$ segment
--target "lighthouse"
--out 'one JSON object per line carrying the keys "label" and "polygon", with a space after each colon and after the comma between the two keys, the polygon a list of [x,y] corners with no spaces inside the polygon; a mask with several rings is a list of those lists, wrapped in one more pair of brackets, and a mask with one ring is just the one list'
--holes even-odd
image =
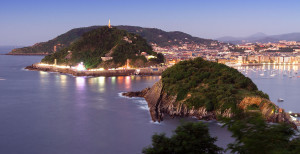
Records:
{"label": "lighthouse", "polygon": [[108,27],[111,28],[110,18],[109,20]]}

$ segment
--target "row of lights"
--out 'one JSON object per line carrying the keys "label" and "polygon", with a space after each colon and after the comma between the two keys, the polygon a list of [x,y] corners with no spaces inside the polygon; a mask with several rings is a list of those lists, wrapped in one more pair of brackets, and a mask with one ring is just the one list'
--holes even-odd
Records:
{"label": "row of lights", "polygon": [[[62,65],[56,65],[48,64],[40,63],[37,65],[42,66],[47,66],[59,68],[63,68],[67,69],[68,68],[79,71],[102,71],[106,70],[103,68],[91,69],[87,70],[84,65],[83,62],[81,62],[76,66],[74,67]],[[121,68],[111,68],[107,70],[124,70],[127,68],[123,67],[119,67]]]}

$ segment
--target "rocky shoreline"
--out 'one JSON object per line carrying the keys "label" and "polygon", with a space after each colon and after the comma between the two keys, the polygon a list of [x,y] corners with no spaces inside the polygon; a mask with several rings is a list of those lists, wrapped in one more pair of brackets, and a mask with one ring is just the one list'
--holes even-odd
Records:
{"label": "rocky shoreline", "polygon": [[[139,92],[129,92],[121,94],[124,96],[131,97],[143,97],[147,101],[151,117],[154,122],[158,121],[158,123],[162,121],[165,115],[169,115],[171,117],[196,117],[197,119],[204,120],[212,120],[217,119],[216,113],[214,112],[208,112],[204,107],[202,108],[197,109],[191,108],[193,109],[188,109],[188,107],[182,103],[176,103],[176,96],[171,96],[164,93],[162,89],[163,89],[162,81],[161,80],[154,84],[152,88],[147,88]],[[227,112],[222,115],[225,117],[231,117],[231,112]]]}
{"label": "rocky shoreline", "polygon": [[[184,104],[176,101],[176,96],[170,96],[163,92],[163,85],[161,80],[156,83],[150,88],[145,88],[144,90],[137,92],[131,92],[123,93],[122,96],[133,97],[143,97],[147,101],[151,117],[154,122],[158,121],[158,123],[162,121],[165,115],[169,115],[171,117],[195,117],[200,120],[218,120],[219,116],[223,117],[227,117],[229,118],[233,116],[233,113],[229,110],[223,112],[219,111],[214,111],[208,112],[204,106],[198,109],[193,109],[195,108],[190,109]],[[294,121],[290,117],[290,115],[283,110],[277,113],[273,111],[280,109],[279,107],[269,100],[258,97],[245,97],[238,106],[242,109],[246,109],[247,106],[254,104],[258,105],[260,111],[265,119],[269,122],[277,123],[281,122],[290,124],[292,127],[297,128],[297,126]]]}
{"label": "rocky shoreline", "polygon": [[152,69],[140,69],[138,73],[137,73],[136,69],[115,70],[111,70],[95,71],[77,71],[73,69],[69,68],[62,68],[50,66],[40,66],[37,64],[33,64],[33,65],[25,67],[25,69],[35,71],[36,71],[55,72],[67,74],[70,74],[74,76],[96,76],[94,77],[100,76],[104,76],[108,77],[113,76],[124,76],[135,75],[159,76],[161,75],[164,69],[160,69],[157,71],[152,71]]}

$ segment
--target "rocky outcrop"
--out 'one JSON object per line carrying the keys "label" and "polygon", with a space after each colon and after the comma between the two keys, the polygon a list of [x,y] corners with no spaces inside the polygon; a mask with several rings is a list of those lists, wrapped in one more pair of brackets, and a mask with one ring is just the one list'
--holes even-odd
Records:
{"label": "rocky outcrop", "polygon": [[269,100],[263,98],[257,97],[245,97],[239,104],[238,106],[245,111],[247,111],[247,107],[253,105],[257,106],[259,109],[259,111],[267,121],[276,123],[281,122],[292,124],[295,128],[296,126],[288,113],[285,112],[284,109],[280,108],[272,102]]}
{"label": "rocky outcrop", "polygon": [[159,122],[163,120],[164,115],[167,115],[173,117],[196,117],[197,119],[204,120],[210,120],[217,119],[216,115],[220,115],[224,117],[231,117],[232,115],[231,110],[227,110],[223,113],[219,112],[211,111],[213,112],[208,112],[205,107],[202,107],[198,109],[193,108],[189,109],[183,102],[176,102],[176,96],[169,95],[163,91],[163,85],[161,80],[154,84],[152,88],[147,88],[139,92],[133,92],[123,93],[123,96],[136,97],[144,97],[148,104],[149,109],[151,117],[154,122],[158,121]]}
{"label": "rocky outcrop", "polygon": [[136,92],[130,92],[124,93],[121,95],[128,97],[144,97],[146,94],[150,89],[151,88],[145,88],[144,90]]}
{"label": "rocky outcrop", "polygon": [[[156,83],[151,88],[147,88],[139,92],[133,92],[123,93],[124,96],[135,97],[144,97],[147,102],[148,102],[148,106],[150,111],[151,117],[154,122],[158,121],[159,122],[163,120],[164,115],[168,115],[172,117],[178,116],[181,117],[185,116],[194,117],[201,120],[210,120],[217,119],[218,116],[225,117],[230,117],[234,116],[230,108],[222,112],[220,110],[208,112],[205,107],[201,107],[197,109],[193,108],[188,108],[182,101],[178,102],[176,100],[176,96],[169,95],[163,91],[163,84],[161,80]],[[237,105],[246,112],[254,112],[252,111],[248,111],[247,107],[254,104],[258,106],[260,111],[267,121],[272,122],[283,122],[291,124],[295,129],[296,126],[288,114],[281,109],[269,100],[258,97],[246,97]]]}

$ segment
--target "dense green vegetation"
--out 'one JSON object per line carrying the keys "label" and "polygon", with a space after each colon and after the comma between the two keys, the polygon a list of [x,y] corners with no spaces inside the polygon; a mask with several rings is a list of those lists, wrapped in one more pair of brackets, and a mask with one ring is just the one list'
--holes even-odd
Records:
{"label": "dense green vegetation", "polygon": [[197,58],[193,60],[183,61],[177,64],[163,72],[162,76],[162,80],[164,87],[164,91],[171,95],[177,95],[177,101],[182,101],[186,104],[191,108],[193,107],[197,108],[205,106],[208,111],[211,111],[219,109],[223,112],[227,109],[231,108],[232,111],[237,111],[238,109],[236,105],[238,103],[246,96],[259,96],[264,98],[269,99],[268,95],[258,90],[255,84],[249,78],[245,76],[237,70],[229,67],[225,65],[213,62],[206,61],[201,58]]}
{"label": "dense green vegetation", "polygon": [[[131,33],[137,34],[146,39],[148,43],[154,43],[158,45],[159,46],[165,46],[178,45],[180,41],[181,42],[187,42],[189,43],[194,42],[196,43],[210,45],[210,43],[214,41],[213,40],[198,38],[185,33],[176,31],[177,32],[166,32],[159,29],[153,28],[145,28],[133,26],[116,26],[117,29],[125,30]],[[80,38],[83,34],[102,27],[104,26],[92,26],[90,27],[85,27],[73,29],[53,39],[46,42],[41,42],[29,47],[19,48],[12,51],[12,53],[53,53],[54,49],[54,46],[57,45],[57,51],[59,51],[67,47],[74,42]],[[170,42],[168,41],[173,40]]]}
{"label": "dense green vegetation", "polygon": [[215,137],[210,137],[208,129],[206,125],[200,122],[198,123],[193,123],[189,122],[191,123],[186,123],[181,126],[180,126],[175,130],[175,134],[171,137],[169,138],[164,135],[166,134],[157,134],[153,135],[152,140],[152,146],[144,149],[142,153],[151,154],[182,154],[186,153],[201,154],[215,154],[220,153],[224,150],[213,143],[217,140]]}
{"label": "dense green vegetation", "polygon": [[[125,65],[127,59],[131,60],[131,65],[135,66],[136,63],[140,65],[146,65],[146,63],[163,63],[164,59],[163,55],[157,53],[152,51],[152,47],[147,44],[146,40],[139,36],[128,32],[124,30],[120,30],[115,28],[102,27],[83,34],[82,37],[73,43],[68,47],[62,50],[51,55],[46,56],[41,62],[48,63],[53,63],[56,58],[59,65],[60,64],[75,65],[80,62],[84,62],[85,66],[88,68],[93,68],[97,67],[101,65],[103,66],[118,67]],[[153,55],[157,57],[148,62],[145,56],[140,55],[143,51],[149,55]],[[106,57],[113,57],[113,59],[102,63],[101,57]],[[70,58],[67,58],[70,53]]]}

